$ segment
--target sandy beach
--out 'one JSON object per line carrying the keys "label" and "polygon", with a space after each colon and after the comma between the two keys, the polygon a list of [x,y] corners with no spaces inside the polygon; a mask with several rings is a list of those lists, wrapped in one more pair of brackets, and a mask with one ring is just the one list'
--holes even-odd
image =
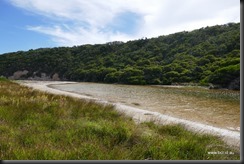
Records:
{"label": "sandy beach", "polygon": [[92,98],[88,96],[78,94],[59,90],[49,87],[49,85],[62,84],[72,83],[76,83],[77,82],[61,81],[33,81],[21,80],[19,81],[15,81],[18,83],[25,86],[38,90],[54,94],[63,95],[77,98],[95,101],[95,102],[105,104],[110,104],[114,105],[115,109],[119,112],[123,113],[128,116],[133,118],[134,121],[138,123],[146,121],[153,121],[158,124],[179,124],[183,125],[186,129],[196,132],[201,133],[212,134],[216,136],[218,136],[223,140],[229,145],[237,149],[240,149],[240,132],[221,128],[203,124],[198,122],[195,122],[183,119],[175,118],[171,116],[161,114],[161,113],[144,110],[119,103],[111,103],[107,101],[101,100],[103,99]]}

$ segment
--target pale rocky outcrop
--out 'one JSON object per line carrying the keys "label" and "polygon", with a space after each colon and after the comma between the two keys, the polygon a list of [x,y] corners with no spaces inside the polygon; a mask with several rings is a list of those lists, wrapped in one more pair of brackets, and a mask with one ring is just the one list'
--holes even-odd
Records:
{"label": "pale rocky outcrop", "polygon": [[23,71],[18,71],[14,72],[13,76],[7,77],[11,80],[15,80],[19,79],[23,76],[28,74],[29,71],[25,70]]}
{"label": "pale rocky outcrop", "polygon": [[59,75],[60,74],[56,73],[52,76],[52,80],[57,81],[59,81],[60,80]]}
{"label": "pale rocky outcrop", "polygon": [[38,77],[38,74],[37,76],[38,72],[33,72],[33,74],[32,75],[28,75],[28,77],[26,76],[29,72],[28,70],[20,71],[21,70],[14,72],[14,74],[13,75],[8,77],[8,79],[13,80],[17,80],[24,79],[33,80],[48,81],[52,80],[55,81],[59,81],[61,80],[58,73],[54,73],[51,77],[46,74],[47,73],[41,72],[40,73]]}
{"label": "pale rocky outcrop", "polygon": [[40,73],[41,75],[41,77],[36,75],[38,73],[34,72],[33,74],[35,74],[33,76],[35,77],[29,77],[28,80],[34,80],[47,81],[51,80],[50,76],[46,76],[48,75],[45,73]]}

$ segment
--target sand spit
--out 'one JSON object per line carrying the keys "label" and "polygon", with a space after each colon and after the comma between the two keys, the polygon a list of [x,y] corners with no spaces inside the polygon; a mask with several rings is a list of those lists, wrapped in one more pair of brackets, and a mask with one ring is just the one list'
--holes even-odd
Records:
{"label": "sand spit", "polygon": [[118,103],[110,103],[106,101],[100,99],[94,98],[87,96],[69,92],[59,90],[49,87],[49,85],[62,84],[72,83],[76,83],[77,82],[61,81],[30,81],[24,80],[22,81],[15,81],[18,83],[25,86],[31,87],[31,88],[50,93],[55,94],[69,96],[88,100],[92,100],[99,103],[106,104],[110,104],[114,105],[116,110],[123,113],[128,116],[133,118],[134,121],[138,123],[146,121],[154,121],[155,123],[162,124],[179,124],[183,125],[186,129],[196,132],[201,133],[212,134],[216,136],[218,136],[222,139],[229,145],[233,147],[233,148],[240,149],[240,132],[230,130],[211,126],[191,121],[173,117],[161,114],[157,112],[153,112],[125,105]]}

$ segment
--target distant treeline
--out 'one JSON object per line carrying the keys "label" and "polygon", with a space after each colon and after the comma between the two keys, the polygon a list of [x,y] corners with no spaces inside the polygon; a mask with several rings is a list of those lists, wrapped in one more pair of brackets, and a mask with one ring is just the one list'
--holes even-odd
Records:
{"label": "distant treeline", "polygon": [[134,84],[162,84],[166,85],[174,83],[197,83],[201,85],[205,85],[212,84],[216,86],[232,89],[240,89],[240,23],[230,23],[223,25],[219,25],[203,28],[189,32],[184,31],[177,33],[150,39],[145,38],[124,43],[119,41],[111,42],[104,44],[86,45],[70,47],[42,48],[34,50],[13,52],[0,55],[0,76],[11,77],[18,71],[25,71],[25,73],[16,77],[20,79],[34,79],[43,75],[50,77],[54,76],[61,80],[113,83]]}

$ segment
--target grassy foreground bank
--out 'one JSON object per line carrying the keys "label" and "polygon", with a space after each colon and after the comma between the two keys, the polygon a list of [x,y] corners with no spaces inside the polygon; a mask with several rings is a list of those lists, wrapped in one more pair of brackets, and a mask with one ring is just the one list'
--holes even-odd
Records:
{"label": "grassy foreground bank", "polygon": [[112,106],[105,106],[89,101],[54,95],[36,91],[4,79],[0,77],[0,159],[3,160],[32,160],[44,160],[46,159],[55,160],[142,160],[146,159],[159,160],[240,160],[240,153],[224,144],[219,138],[208,135],[200,135],[185,130],[181,126],[175,125],[159,126],[152,123],[135,124],[132,119],[126,117],[114,110]]}

